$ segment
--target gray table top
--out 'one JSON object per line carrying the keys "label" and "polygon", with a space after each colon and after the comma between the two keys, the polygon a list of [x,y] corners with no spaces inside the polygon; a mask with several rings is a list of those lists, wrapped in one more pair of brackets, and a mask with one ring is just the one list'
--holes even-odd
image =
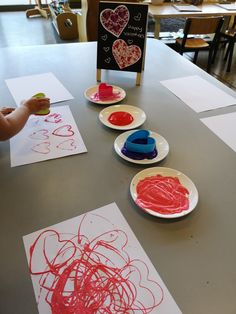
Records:
{"label": "gray table top", "polygon": [[[121,159],[114,151],[113,142],[121,132],[109,129],[100,123],[98,115],[103,106],[89,103],[83,95],[85,89],[96,84],[96,43],[71,44],[13,48],[4,48],[0,50],[1,81],[0,85],[1,105],[13,105],[14,101],[7,88],[4,80],[13,77],[48,72],[52,72],[73,95],[74,99],[66,102],[70,107],[89,153],[86,153],[10,169],[10,153],[9,142],[0,142],[1,200],[0,245],[1,254],[0,265],[0,313],[37,314],[37,308],[23,244],[22,236],[113,202],[116,202],[149,257],[167,286],[183,313],[197,314],[202,313],[236,313],[236,253],[235,246],[236,230],[235,226],[236,216],[236,162],[235,153],[205,126],[199,118],[214,115],[209,112],[197,114],[160,84],[160,80],[190,75],[198,75],[234,95],[232,91],[160,42],[154,39],[147,42],[145,70],[141,87],[135,86],[135,74],[126,72],[102,71],[102,80],[126,89],[127,97],[122,103],[139,106],[146,112],[147,118],[143,128],[158,132],[166,138],[170,146],[170,151],[165,160],[155,165],[177,169],[191,178],[197,187],[200,198],[196,209],[190,214],[181,219],[167,220],[153,217],[143,212],[134,204],[129,193],[129,185],[134,175],[149,166],[132,164]],[[216,110],[214,114],[236,111],[236,105],[227,108]]]}

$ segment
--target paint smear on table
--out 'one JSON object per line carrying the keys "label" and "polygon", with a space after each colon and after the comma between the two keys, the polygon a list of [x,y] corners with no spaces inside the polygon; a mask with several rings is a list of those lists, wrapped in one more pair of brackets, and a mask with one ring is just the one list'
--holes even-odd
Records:
{"label": "paint smear on table", "polygon": [[39,311],[40,314],[85,313],[97,314],[102,313],[136,314],[159,313],[181,313],[166,287],[124,218],[115,203],[114,203],[23,237],[29,267]]}
{"label": "paint smear on table", "polygon": [[180,213],[183,211],[188,210],[189,206],[189,198],[188,200],[189,191],[180,183],[179,178],[167,176],[158,175],[145,178],[138,183],[136,188],[137,194],[136,204],[142,208],[146,208],[165,215]]}

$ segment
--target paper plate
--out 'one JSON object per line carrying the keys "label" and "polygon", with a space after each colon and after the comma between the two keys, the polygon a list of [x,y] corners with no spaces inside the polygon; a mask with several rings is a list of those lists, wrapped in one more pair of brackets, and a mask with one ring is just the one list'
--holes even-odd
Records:
{"label": "paper plate", "polygon": [[[146,212],[151,215],[158,217],[165,218],[176,218],[184,216],[188,214],[193,211],[196,206],[198,202],[198,192],[193,182],[184,174],[177,170],[169,168],[161,167],[152,167],[154,168],[149,168],[142,171],[136,174],[133,178],[130,185],[130,192],[133,199],[137,206],[141,208]],[[164,214],[154,210],[147,207],[140,206],[137,202],[137,197],[138,195],[137,190],[137,186],[140,181],[144,179],[153,176],[157,176],[155,175],[160,175],[164,177],[171,177],[178,178],[182,186],[188,190],[189,208],[180,212],[176,213]],[[169,190],[168,193],[172,193]]]}
{"label": "paper plate", "polygon": [[[100,121],[106,126],[113,129],[122,130],[128,130],[136,128],[140,126],[144,123],[146,119],[146,115],[144,111],[141,109],[137,107],[129,105],[123,104],[119,105],[115,105],[107,107],[100,112],[99,117]],[[113,113],[118,112],[122,112],[120,111],[129,113],[133,118],[133,121],[129,124],[123,126],[115,125],[109,122],[109,116]]]}
{"label": "paper plate", "polygon": [[98,104],[107,105],[117,103],[123,100],[126,96],[126,92],[121,88],[117,86],[111,85],[113,88],[113,92],[116,93],[120,93],[118,98],[111,100],[107,100],[101,101],[103,100],[98,100],[98,101],[93,99],[92,97],[98,90],[98,86],[100,85],[95,85],[97,86],[93,86],[87,89],[84,93],[85,98],[94,103]]}
{"label": "paper plate", "polygon": [[168,155],[169,151],[169,145],[165,138],[161,136],[161,135],[154,132],[150,131],[150,136],[154,138],[156,141],[156,146],[158,153],[156,157],[152,159],[150,159],[136,160],[128,157],[122,153],[122,149],[128,136],[130,135],[137,130],[132,130],[123,133],[119,135],[116,139],[114,143],[114,148],[117,154],[124,159],[130,162],[137,164],[152,164],[158,162],[162,160]]}

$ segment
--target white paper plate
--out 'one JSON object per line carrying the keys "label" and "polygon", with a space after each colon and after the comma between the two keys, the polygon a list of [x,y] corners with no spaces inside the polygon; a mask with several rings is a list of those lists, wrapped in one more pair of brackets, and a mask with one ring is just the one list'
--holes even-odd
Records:
{"label": "white paper plate", "polygon": [[[144,123],[146,119],[146,115],[144,111],[141,109],[137,107],[129,105],[122,104],[120,105],[115,105],[107,107],[100,112],[99,117],[100,121],[105,125],[110,128],[120,130],[128,130],[136,128],[140,126]],[[111,114],[116,112],[120,112],[121,111],[126,112],[132,115],[132,116],[134,120],[130,124],[122,126],[115,125],[110,123],[108,119]]]}
{"label": "white paper plate", "polygon": [[138,130],[132,130],[123,133],[119,135],[116,139],[114,143],[114,147],[117,154],[124,159],[130,162],[137,164],[152,164],[158,162],[162,160],[168,155],[169,149],[169,145],[165,138],[161,136],[161,135],[154,132],[150,131],[150,137],[153,137],[156,141],[156,146],[158,153],[156,157],[152,159],[135,160],[126,156],[122,153],[122,149],[126,140],[128,137],[130,135],[136,131]]}
{"label": "white paper plate", "polygon": [[95,85],[97,86],[93,86],[87,89],[84,93],[85,98],[92,102],[97,104],[101,104],[105,105],[117,103],[123,100],[126,96],[126,92],[121,88],[117,86],[111,85],[113,88],[113,92],[115,93],[119,92],[121,94],[116,99],[112,100],[108,100],[104,101],[100,100],[97,101],[92,99],[91,96],[95,94],[98,90],[98,86],[100,85]]}
{"label": "white paper plate", "polygon": [[[130,185],[130,192],[133,199],[136,204],[137,195],[137,191],[136,188],[139,181],[145,178],[152,176],[158,175],[176,177],[178,178],[180,182],[189,192],[188,199],[189,197],[189,208],[179,213],[169,214],[162,214],[155,211],[149,208],[147,208],[141,207],[144,211],[151,215],[158,217],[165,218],[176,218],[184,216],[190,213],[196,206],[198,202],[198,192],[195,185],[194,184],[188,177],[179,171],[174,169],[162,167],[152,167],[154,168],[149,168],[142,171],[136,174],[133,178]],[[136,205],[140,207],[140,206],[138,204]]]}

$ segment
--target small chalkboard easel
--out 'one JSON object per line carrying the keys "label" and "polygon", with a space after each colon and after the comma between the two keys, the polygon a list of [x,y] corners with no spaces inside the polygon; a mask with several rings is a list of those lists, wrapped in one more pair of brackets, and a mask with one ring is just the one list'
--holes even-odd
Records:
{"label": "small chalkboard easel", "polygon": [[97,75],[96,77],[97,81],[101,81],[101,69],[135,72],[137,73],[136,78],[136,85],[141,85],[141,75],[143,68],[144,61],[147,26],[148,5],[146,4],[122,2],[101,2],[99,4],[98,29],[97,61]]}

